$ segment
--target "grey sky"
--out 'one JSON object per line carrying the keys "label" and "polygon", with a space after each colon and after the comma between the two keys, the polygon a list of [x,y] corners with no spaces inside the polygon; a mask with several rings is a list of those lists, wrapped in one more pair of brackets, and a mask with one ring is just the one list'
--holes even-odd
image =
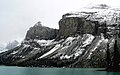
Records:
{"label": "grey sky", "polygon": [[20,40],[24,38],[27,30],[29,29],[29,27],[33,26],[36,22],[41,21],[43,25],[54,28],[58,28],[58,22],[61,18],[62,14],[72,11],[79,11],[80,8],[85,6],[91,3],[96,4],[100,4],[102,3],[107,4],[111,6],[119,6],[119,0],[0,0],[0,43],[7,43],[8,41],[15,40]]}

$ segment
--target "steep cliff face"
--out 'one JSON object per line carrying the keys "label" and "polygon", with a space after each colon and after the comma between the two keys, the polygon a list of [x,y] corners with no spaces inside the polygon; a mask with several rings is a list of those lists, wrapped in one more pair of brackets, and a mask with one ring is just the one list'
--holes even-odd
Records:
{"label": "steep cliff face", "polygon": [[58,30],[56,29],[54,29],[47,27],[41,25],[41,22],[39,22],[37,23],[27,31],[26,38],[25,37],[26,40],[33,39],[43,39],[47,40],[50,39],[54,39],[57,35]]}
{"label": "steep cliff face", "polygon": [[85,19],[86,18],[72,17],[68,17],[66,18],[62,18],[59,22],[59,29],[60,27],[59,31],[59,35],[61,38],[64,37],[68,37],[69,35],[82,34],[80,35],[85,34],[87,34],[85,33],[90,34],[95,34],[95,23],[92,22]]}
{"label": "steep cliff face", "polygon": [[[26,36],[25,40],[21,43],[21,45],[13,49],[6,52],[1,53],[0,56],[0,64],[8,65],[27,66],[31,66],[50,67],[100,67],[98,68],[107,66],[106,65],[106,53],[108,48],[110,53],[110,58],[114,57],[113,56],[115,40],[114,35],[115,35],[115,31],[119,32],[120,22],[119,16],[120,12],[120,11],[116,9],[112,9],[108,6],[103,4],[102,5],[92,6],[81,11],[76,13],[70,13],[64,14],[62,18],[59,22],[59,31],[55,29],[53,29],[46,27],[42,26],[39,21],[35,26],[34,26],[29,29]],[[109,49],[108,47],[109,44]]]}

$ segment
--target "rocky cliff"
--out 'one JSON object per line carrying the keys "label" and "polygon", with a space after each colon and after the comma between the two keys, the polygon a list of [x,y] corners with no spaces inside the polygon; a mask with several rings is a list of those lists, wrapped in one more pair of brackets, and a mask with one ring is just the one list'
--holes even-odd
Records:
{"label": "rocky cliff", "polygon": [[39,40],[43,39],[47,40],[50,39],[54,39],[57,35],[58,30],[56,29],[51,28],[43,26],[42,25],[40,21],[37,23],[27,31],[26,38],[25,37],[26,40],[33,39],[39,39]]}
{"label": "rocky cliff", "polygon": [[68,37],[70,35],[80,34],[80,35],[88,33],[86,34],[93,34],[94,35],[96,33],[95,28],[95,23],[91,21],[86,20],[85,18],[75,17],[65,17],[67,18],[62,18],[59,22],[59,29],[60,27],[59,31],[59,35],[61,38],[64,37]]}
{"label": "rocky cliff", "polygon": [[106,65],[106,53],[109,44],[109,48],[110,56],[112,58],[113,56],[115,39],[114,37],[115,33],[114,33],[116,29],[118,33],[119,31],[120,19],[119,17],[120,11],[117,9],[110,8],[110,7],[104,4],[99,4],[101,5],[90,6],[85,8],[79,12],[71,13],[64,14],[62,18],[59,22],[59,30],[49,28],[41,25],[41,23],[39,22],[29,29],[26,36],[25,40],[17,47],[6,52],[1,53],[0,56],[0,64],[3,65],[9,65],[26,66],[30,66],[49,67],[100,67],[98,68],[107,66]]}

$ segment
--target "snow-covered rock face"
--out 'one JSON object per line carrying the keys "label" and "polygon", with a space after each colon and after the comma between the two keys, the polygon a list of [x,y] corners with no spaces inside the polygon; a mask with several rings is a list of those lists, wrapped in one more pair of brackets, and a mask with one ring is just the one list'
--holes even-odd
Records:
{"label": "snow-covered rock face", "polygon": [[76,12],[67,13],[63,15],[61,20],[59,22],[59,34],[60,38],[68,37],[69,36],[78,34],[82,35],[83,34],[90,34],[95,35],[93,36],[100,35],[101,33],[105,33],[104,34],[106,38],[106,35],[110,37],[112,37],[113,33],[114,35],[114,30],[118,28],[119,28],[120,24],[120,10],[117,8],[113,8],[104,4],[99,4],[101,5],[92,5],[82,8]]}
{"label": "snow-covered rock face", "polygon": [[57,30],[42,26],[40,22],[36,23],[35,26],[31,27],[28,31],[25,40],[20,44],[22,45],[17,46],[17,47],[6,52],[0,53],[0,63],[4,64],[24,66],[34,66],[49,67],[53,66],[58,67],[97,67],[105,67],[106,61],[106,51],[109,45],[110,52],[112,57],[113,50],[114,48],[114,37],[110,37],[115,35],[113,35],[116,25],[118,29],[120,24],[119,25],[120,17],[119,19],[120,13],[119,15],[120,11],[119,9],[111,8],[111,7],[104,4],[99,4],[101,5],[91,5],[86,7],[82,9],[78,12],[70,13],[65,14],[61,20],[59,22],[59,30]]}
{"label": "snow-covered rock face", "polygon": [[[56,66],[58,66],[62,64],[63,63],[69,63],[69,64],[66,65],[71,65],[72,63],[76,63],[74,66],[75,67],[77,65],[80,67],[81,66],[80,64],[79,66],[77,62],[79,61],[79,62],[83,63],[83,61],[88,61],[92,60],[93,62],[92,58],[98,56],[103,53],[104,55],[100,58],[95,58],[95,60],[93,60],[97,63],[99,63],[95,61],[97,59],[103,60],[104,61],[103,57],[105,58],[106,44],[108,41],[108,39],[105,39],[103,35],[99,36],[94,36],[91,34],[84,34],[83,36],[77,35],[79,36],[72,36],[65,38],[67,39],[62,39],[58,41],[54,40],[36,40],[38,39],[30,40],[26,40],[22,42],[21,46],[16,47],[15,49],[11,50],[6,53],[3,54],[5,55],[0,55],[1,59],[3,59],[7,61],[9,63],[16,64],[20,65],[21,63],[24,64],[30,65],[30,63],[34,63],[32,62],[36,63],[31,65],[38,65],[40,66],[48,64],[54,63],[58,64]],[[89,65],[93,63],[88,63],[86,64]],[[98,51],[98,53],[93,53],[96,51]],[[5,63],[7,62],[0,61],[0,62]],[[86,65],[82,65],[83,67],[87,66]],[[12,61],[8,61],[8,59],[10,60]],[[39,61],[39,64],[35,64],[38,63]],[[46,65],[49,66],[51,66],[50,65]],[[53,66],[54,66],[56,65],[51,65]],[[93,67],[93,66],[94,65],[90,66]],[[57,63],[56,61],[57,59]],[[73,62],[71,63],[69,62]],[[100,66],[99,64],[98,66]],[[12,58],[9,58],[10,57]],[[64,62],[63,61],[64,59]]]}
{"label": "snow-covered rock face", "polygon": [[69,13],[69,15],[67,15],[68,13],[64,16],[64,18],[71,17],[77,17],[86,18],[88,20],[95,21],[99,21],[100,23],[105,22],[107,22],[108,25],[115,24],[120,22],[120,9],[116,8],[112,8],[109,6],[104,4],[101,4],[97,5],[90,5],[86,7],[83,8],[78,12]]}

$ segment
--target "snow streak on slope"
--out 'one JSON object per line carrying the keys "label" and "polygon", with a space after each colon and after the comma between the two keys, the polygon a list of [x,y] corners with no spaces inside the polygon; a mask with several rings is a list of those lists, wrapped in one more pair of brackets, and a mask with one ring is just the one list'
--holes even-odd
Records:
{"label": "snow streak on slope", "polygon": [[[94,38],[94,36],[87,34],[86,34],[88,38],[83,42],[83,47],[84,47],[90,44]],[[83,37],[84,37],[84,36],[83,35]]]}
{"label": "snow streak on slope", "polygon": [[[52,41],[52,42],[54,45],[54,47],[46,53],[39,57],[38,59],[44,58],[45,57],[54,58],[59,57],[61,59],[68,59],[72,57],[76,58],[77,56],[81,55],[83,51],[84,51],[86,46],[90,44],[91,44],[92,40],[93,42],[94,36],[90,34],[84,34],[83,37],[79,36],[75,37],[69,37],[65,40],[56,41]],[[39,45],[46,46],[42,44],[39,43]],[[48,46],[52,45],[53,44],[48,44],[50,45],[47,45]],[[46,41],[48,41],[47,39]],[[51,55],[53,56],[50,56]]]}
{"label": "snow streak on slope", "polygon": [[[60,47],[60,44],[57,44],[53,49],[41,56],[40,58],[42,58],[52,53]],[[39,59],[39,58],[38,57],[38,59]]]}
{"label": "snow streak on slope", "polygon": [[2,49],[1,51],[0,49],[0,53],[7,51],[9,50],[7,49]]}
{"label": "snow streak on slope", "polygon": [[76,41],[73,41],[71,45],[70,45],[68,49],[70,48],[72,46],[73,47],[71,53],[69,53],[71,51],[68,50],[68,53],[69,54],[66,54],[60,57],[60,59],[68,59],[72,57],[74,58],[74,59],[82,54],[85,50],[86,46],[90,45],[95,37],[93,35],[89,34],[84,34],[83,37],[78,36],[76,39]]}
{"label": "snow streak on slope", "polygon": [[[99,48],[100,45],[101,47],[101,43],[106,43],[107,45],[108,39],[105,39],[103,35],[100,36],[102,37],[97,37],[95,41],[93,41],[91,47],[89,47],[88,52],[89,50],[89,54],[87,58],[88,59],[90,59],[93,52],[98,48]],[[104,52],[104,51],[103,50],[103,52]]]}
{"label": "snow streak on slope", "polygon": [[40,44],[39,45],[43,46],[47,46],[53,44],[54,39],[52,40],[39,40],[36,42]]}
{"label": "snow streak on slope", "polygon": [[[33,63],[34,65],[39,65],[39,63],[41,63],[44,64],[44,62],[47,62],[45,63],[46,66],[46,63],[49,63],[53,61],[53,62],[55,62],[59,64],[59,60],[61,64],[64,62],[64,63],[68,63],[70,61],[70,62],[75,62],[76,63],[76,60],[78,63],[81,62],[81,60],[91,60],[97,52],[97,55],[95,56],[96,57],[96,56],[99,56],[99,51],[101,54],[104,54],[105,53],[105,46],[104,45],[106,45],[107,42],[107,39],[105,39],[103,35],[99,35],[99,36],[94,36],[92,34],[83,34],[81,37],[79,34],[78,36],[74,36],[74,37],[69,37],[65,39],[62,39],[58,41],[55,41],[55,40],[26,40],[21,44],[21,46],[17,47],[14,49],[7,52],[7,54],[4,56],[5,59],[8,60],[8,59],[11,59],[11,61],[10,62],[12,62],[12,63],[24,63],[28,65],[30,63],[30,64]],[[101,48],[100,46],[104,46],[104,47]],[[45,60],[45,61],[41,61],[41,60]],[[36,64],[36,62],[40,62]],[[102,57],[100,59],[102,59]],[[58,62],[56,62],[57,60]],[[35,64],[33,62],[35,62]]]}

